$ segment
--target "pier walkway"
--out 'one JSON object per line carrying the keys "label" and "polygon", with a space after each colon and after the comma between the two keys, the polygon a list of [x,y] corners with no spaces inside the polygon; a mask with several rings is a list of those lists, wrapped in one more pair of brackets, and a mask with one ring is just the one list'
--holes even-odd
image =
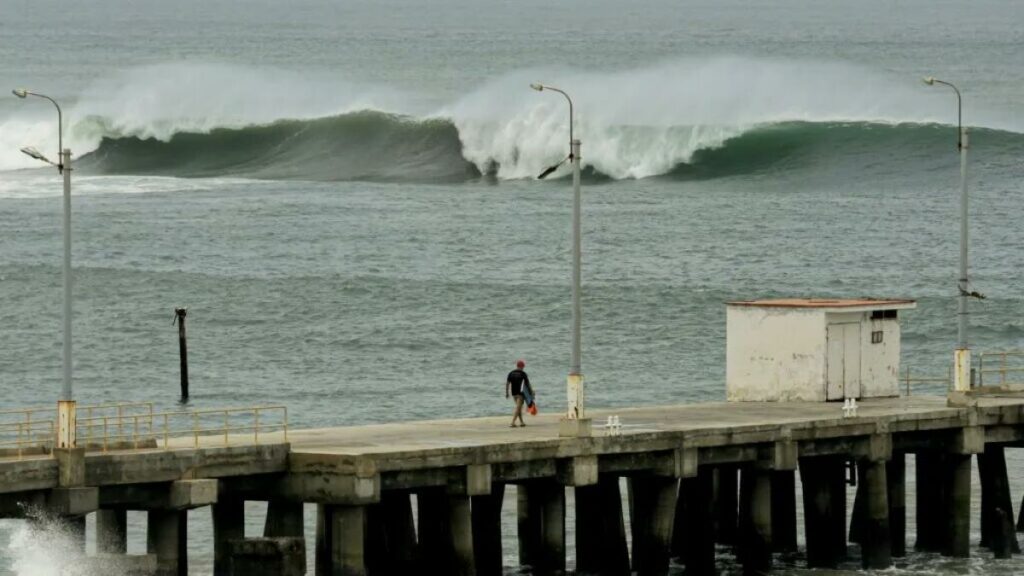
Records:
{"label": "pier walkway", "polygon": [[[864,567],[885,567],[905,552],[905,457],[915,455],[919,477],[917,547],[957,556],[969,555],[971,457],[977,454],[983,492],[981,519],[983,544],[997,553],[1012,553],[1016,546],[1003,449],[1024,443],[1024,396],[1007,392],[967,398],[965,405],[948,406],[945,396],[862,400],[854,417],[844,418],[841,403],[711,403],[592,411],[594,434],[586,438],[559,438],[558,414],[528,417],[526,428],[509,428],[507,416],[300,430],[229,424],[190,435],[172,434],[149,423],[149,434],[135,434],[130,445],[91,441],[87,447],[48,454],[24,453],[0,458],[0,516],[24,517],[27,502],[84,525],[83,514],[96,512],[100,551],[125,553],[125,510],[149,511],[148,543],[160,574],[180,574],[186,565],[184,515],[189,509],[212,507],[216,576],[231,574],[241,563],[245,500],[269,501],[265,537],[302,539],[303,503],[317,503],[316,574],[396,574],[427,565],[448,574],[501,574],[501,538],[499,515],[506,485],[516,485],[520,563],[540,574],[565,570],[566,489],[575,489],[577,571],[598,574],[663,574],[674,556],[694,574],[714,574],[716,543],[736,545],[740,562],[752,570],[770,569],[772,552],[796,550],[795,471],[803,481],[807,565],[833,567],[847,555],[848,542],[859,543]],[[846,526],[846,484],[857,481],[852,525]],[[628,501],[633,550],[627,550],[622,501]],[[603,425],[608,415],[618,415],[622,430],[606,430]],[[628,499],[618,489],[621,477],[628,478]],[[124,422],[105,421],[108,430]]]}

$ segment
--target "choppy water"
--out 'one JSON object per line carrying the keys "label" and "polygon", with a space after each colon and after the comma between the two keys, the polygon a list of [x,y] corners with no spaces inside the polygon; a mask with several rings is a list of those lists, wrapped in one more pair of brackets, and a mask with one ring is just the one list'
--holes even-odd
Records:
{"label": "choppy water", "polygon": [[[560,399],[568,361],[569,185],[565,177],[539,183],[529,177],[565,155],[566,107],[560,96],[527,89],[535,80],[561,86],[574,96],[584,160],[584,366],[592,406],[720,400],[724,389],[724,301],[773,296],[898,296],[918,299],[919,309],[904,316],[904,363],[918,373],[945,374],[955,337],[958,167],[954,96],[918,80],[932,74],[960,85],[971,130],[971,280],[989,300],[972,303],[972,341],[977,349],[1014,349],[1024,345],[1021,175],[1024,139],[1021,9],[1014,1],[811,2],[684,2],[411,0],[183,2],[110,0],[74,7],[51,0],[5,0],[0,13],[0,84],[29,87],[57,98],[65,106],[66,140],[79,158],[75,175],[75,393],[80,401],[149,400],[175,407],[178,372],[173,307],[188,305],[193,407],[284,402],[295,426],[307,426],[504,413],[503,375],[522,356],[543,398]],[[16,151],[23,145],[56,151],[53,107],[12,97],[0,102],[0,408],[51,403],[60,385],[60,181]],[[7,523],[6,570],[25,576],[47,573],[32,536]],[[915,558],[907,574],[1020,571],[1020,562],[995,564],[982,558],[962,563]],[[209,571],[208,519],[194,515],[194,570]],[[1011,482],[1020,497],[1022,466],[1011,463]]]}

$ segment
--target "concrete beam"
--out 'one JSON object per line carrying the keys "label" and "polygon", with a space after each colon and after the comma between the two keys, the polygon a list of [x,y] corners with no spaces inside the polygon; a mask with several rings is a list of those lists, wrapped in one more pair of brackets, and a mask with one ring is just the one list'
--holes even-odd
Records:
{"label": "concrete beam", "polygon": [[472,464],[465,467],[464,471],[465,479],[466,495],[471,496],[477,496],[490,494],[492,486],[492,470],[490,464]]}
{"label": "concrete beam", "polygon": [[280,494],[283,498],[299,501],[342,506],[353,506],[380,502],[381,481],[379,476],[363,477],[352,475],[318,474],[314,473],[291,473],[280,480]]}
{"label": "concrete beam", "polygon": [[265,474],[287,471],[289,444],[268,444],[264,445],[234,446],[219,448],[186,449],[108,454],[85,454],[85,485],[101,486],[166,482],[189,478],[214,478]]}
{"label": "concrete beam", "polygon": [[58,486],[63,487],[76,487],[85,485],[85,448],[55,448],[53,451],[53,456],[58,465]]}
{"label": "concrete beam", "polygon": [[48,512],[60,516],[77,516],[87,514],[98,510],[98,489],[94,487],[70,487],[68,488],[56,488],[49,492],[46,502]]}
{"label": "concrete beam", "polygon": [[797,443],[791,440],[785,440],[774,443],[773,452],[772,469],[778,471],[794,471],[797,469],[798,457],[798,447]]}
{"label": "concrete beam", "polygon": [[596,485],[598,483],[599,469],[598,457],[594,455],[588,456],[580,456],[559,461],[558,466],[558,479],[563,485],[575,487]]}
{"label": "concrete beam", "polygon": [[980,454],[984,452],[985,440],[985,428],[977,426],[961,428],[955,435],[953,443],[950,449],[952,454],[967,455]]}
{"label": "concrete beam", "polygon": [[99,500],[101,508],[140,510],[186,510],[210,505],[217,502],[218,494],[218,481],[210,478],[200,480],[183,480],[166,483],[123,485],[104,486],[99,489]]}
{"label": "concrete beam", "polygon": [[58,485],[58,465],[56,460],[48,458],[36,458],[23,460],[13,460],[0,463],[0,494],[8,494],[53,488]]}

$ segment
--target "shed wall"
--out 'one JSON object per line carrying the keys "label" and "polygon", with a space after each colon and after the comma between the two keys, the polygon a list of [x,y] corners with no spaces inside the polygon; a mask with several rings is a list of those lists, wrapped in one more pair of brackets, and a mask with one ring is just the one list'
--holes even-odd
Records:
{"label": "shed wall", "polygon": [[730,306],[727,310],[726,388],[728,401],[785,401],[790,400],[825,401],[825,315],[822,311]]}

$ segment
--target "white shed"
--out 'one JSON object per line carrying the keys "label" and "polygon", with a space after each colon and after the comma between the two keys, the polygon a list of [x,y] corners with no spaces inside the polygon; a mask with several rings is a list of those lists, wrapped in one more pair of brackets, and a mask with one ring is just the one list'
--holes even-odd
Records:
{"label": "white shed", "polygon": [[891,397],[899,395],[900,329],[898,311],[916,308],[913,300],[851,299],[777,299],[727,303],[727,400],[732,401],[835,401],[851,398]]}

